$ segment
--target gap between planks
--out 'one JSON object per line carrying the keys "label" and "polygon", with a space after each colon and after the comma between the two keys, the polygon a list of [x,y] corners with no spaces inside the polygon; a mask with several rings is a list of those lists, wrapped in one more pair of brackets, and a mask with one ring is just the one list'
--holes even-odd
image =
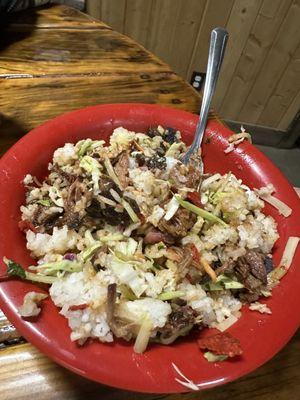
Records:
{"label": "gap between planks", "polygon": [[[0,74],[0,79],[17,79],[46,78],[62,78],[85,77],[92,78],[94,77],[115,76],[116,74],[115,72],[100,72],[98,73],[94,72],[89,73],[76,73],[54,74],[24,74],[20,73],[16,74]],[[145,76],[149,77],[158,75],[163,74],[170,76],[178,76],[175,72],[168,70],[161,70],[163,71],[151,72],[146,72],[148,71],[137,73],[133,71],[132,72],[128,71],[129,72],[119,71],[117,74],[119,76],[137,76],[135,75]],[[178,78],[182,79],[184,81],[181,77]],[[186,84],[189,86],[191,85]]]}

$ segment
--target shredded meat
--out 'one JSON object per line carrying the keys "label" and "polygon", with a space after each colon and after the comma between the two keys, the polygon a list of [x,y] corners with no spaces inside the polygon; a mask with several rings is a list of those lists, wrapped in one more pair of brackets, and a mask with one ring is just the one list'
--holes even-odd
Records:
{"label": "shredded meat", "polygon": [[120,182],[123,189],[127,188],[128,182],[128,176],[129,162],[129,158],[127,153],[126,152],[122,152],[118,159],[118,160],[114,166],[114,170]]}
{"label": "shredded meat", "polygon": [[171,235],[167,234],[155,229],[151,229],[145,236],[144,241],[145,244],[153,244],[161,242],[168,244],[173,244],[175,240],[174,239]]}
{"label": "shredded meat", "polygon": [[185,304],[181,306],[174,303],[173,302],[172,307],[173,310],[169,316],[167,322],[161,330],[159,331],[160,335],[160,341],[165,344],[169,344],[176,340],[176,337],[186,335],[190,331],[195,323],[195,320],[198,315],[191,307]]}
{"label": "shredded meat", "polygon": [[68,173],[64,171],[56,164],[54,164],[51,170],[51,172],[55,172],[63,179],[65,179],[68,184],[72,184],[76,179],[76,175]]}
{"label": "shredded meat", "polygon": [[81,226],[83,216],[79,211],[75,211],[75,206],[78,201],[83,200],[83,205],[82,214],[84,209],[84,205],[88,203],[92,195],[91,191],[88,191],[85,184],[78,179],[76,179],[70,186],[68,192],[67,198],[64,204],[64,213],[62,217],[57,220],[56,226],[60,226],[67,225],[71,229],[77,229]]}
{"label": "shredded meat", "polygon": [[132,323],[128,323],[125,321],[118,318],[116,314],[117,284],[108,284],[107,295],[107,304],[106,308],[107,320],[109,326],[111,330],[116,337],[121,337],[126,340],[130,340],[133,336],[132,329]]}
{"label": "shredded meat", "polygon": [[191,243],[181,247],[173,246],[167,249],[167,258],[177,263],[179,272],[181,275],[185,276],[188,271],[188,269],[193,263],[193,256],[192,247]]}
{"label": "shredded meat", "polygon": [[187,183],[186,185],[187,187],[197,189],[199,184],[201,180],[201,175],[200,170],[195,168],[191,165],[189,165],[189,168],[187,176]]}
{"label": "shredded meat", "polygon": [[168,221],[161,219],[158,225],[158,227],[160,230],[169,234],[176,238],[180,238],[185,237],[190,229],[192,228],[196,221],[196,215],[187,210],[182,208],[179,208],[173,217]]}
{"label": "shredded meat", "polygon": [[170,174],[170,181],[171,179],[174,183],[175,188],[186,187],[197,189],[201,179],[201,174],[199,170],[194,168],[192,165],[186,166],[181,164],[177,164],[171,169]]}
{"label": "shredded meat", "polygon": [[235,261],[230,261],[225,263],[215,271],[217,275],[228,273],[234,273],[237,277],[238,281],[242,283],[245,288],[239,292],[239,296],[242,301],[249,302],[256,301],[260,297],[261,291],[267,283],[267,264],[270,269],[268,258],[257,250],[248,250],[246,254],[240,257]]}

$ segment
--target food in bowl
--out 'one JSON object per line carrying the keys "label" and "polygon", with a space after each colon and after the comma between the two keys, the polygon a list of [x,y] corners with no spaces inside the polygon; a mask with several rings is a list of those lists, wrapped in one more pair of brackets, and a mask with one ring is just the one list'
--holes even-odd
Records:
{"label": "food in bowl", "polygon": [[60,313],[67,318],[71,331],[71,340],[82,344],[89,338],[98,339],[102,342],[112,342],[115,337],[127,340],[135,339],[134,350],[140,353],[146,349],[150,340],[169,345],[180,336],[185,336],[193,329],[212,327],[224,331],[240,318],[242,303],[254,303],[262,296],[269,296],[273,286],[277,283],[284,271],[273,267],[271,252],[278,235],[276,224],[273,218],[262,213],[264,203],[257,193],[245,185],[230,172],[224,175],[218,173],[202,175],[192,165],[184,166],[180,160],[187,148],[176,129],[159,127],[148,129],[147,134],[131,132],[121,127],[114,130],[108,147],[103,141],[87,139],[74,144],[68,143],[54,152],[52,161],[49,165],[49,174],[42,183],[30,175],[25,175],[24,182],[27,189],[26,204],[21,207],[22,217],[20,228],[26,233],[27,247],[38,264],[29,268],[32,272],[24,271],[20,265],[6,259],[8,272],[31,280],[50,284],[49,293],[55,305],[60,308]]}

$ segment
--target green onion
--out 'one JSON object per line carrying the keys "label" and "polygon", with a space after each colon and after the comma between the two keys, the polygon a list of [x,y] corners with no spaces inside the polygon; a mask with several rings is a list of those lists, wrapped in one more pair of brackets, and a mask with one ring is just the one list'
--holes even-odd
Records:
{"label": "green onion", "polygon": [[137,299],[137,295],[136,297],[134,293],[129,287],[124,284],[122,284],[121,286],[120,284],[120,289],[123,296],[128,300],[133,301]]}
{"label": "green onion", "polygon": [[100,242],[96,242],[95,244],[89,247],[84,251],[81,253],[81,257],[83,261],[84,262],[85,262],[90,258],[91,258],[96,251],[102,246],[102,243]]}
{"label": "green onion", "polygon": [[201,285],[204,290],[207,291],[220,291],[224,290],[224,287],[220,284],[222,283],[215,283],[211,281],[210,281],[206,283]]}
{"label": "green onion", "polygon": [[44,206],[49,207],[51,206],[51,204],[50,200],[46,200],[42,199],[43,200],[39,200],[35,203],[40,204]]}
{"label": "green onion", "polygon": [[129,215],[131,219],[133,222],[134,223],[140,222],[140,221],[137,215],[134,211],[133,209],[128,202],[123,199],[122,198],[121,203]]}
{"label": "green onion", "polygon": [[185,296],[186,293],[183,291],[167,291],[169,292],[164,292],[157,296],[157,299],[165,301],[170,300],[181,297]]}
{"label": "green onion", "polygon": [[108,157],[105,157],[104,162],[104,164],[106,168],[107,172],[110,177],[116,184],[119,188],[122,188],[121,184],[118,178]]}
{"label": "green onion", "polygon": [[60,271],[67,272],[80,272],[83,268],[82,264],[74,261],[66,260],[61,260],[61,261],[45,263],[34,266],[30,266],[29,269],[31,270],[35,270],[39,273],[43,275],[52,275]]}
{"label": "green onion", "polygon": [[226,355],[217,355],[209,351],[208,351],[204,353],[204,357],[206,358],[208,362],[214,362],[223,361],[227,359],[229,357]]}
{"label": "green onion", "polygon": [[175,197],[179,204],[184,208],[194,213],[211,222],[218,223],[222,224],[222,225],[227,227],[229,225],[224,222],[224,221],[213,214],[188,202],[188,201],[183,200],[179,195],[175,195]]}
{"label": "green onion", "polygon": [[51,284],[58,278],[54,277],[50,277],[38,275],[27,271],[19,264],[15,262],[4,257],[3,260],[4,262],[7,266],[7,275],[11,277],[13,276],[18,277],[24,280],[26,280],[43,283],[50,284]]}
{"label": "green onion", "polygon": [[109,234],[105,236],[99,238],[100,241],[102,242],[115,241],[119,241],[124,239],[124,236],[120,233],[111,233],[113,234]]}
{"label": "green onion", "polygon": [[202,285],[202,288],[207,291],[217,291],[235,289],[240,289],[244,287],[244,285],[236,280],[224,275],[219,275],[216,282],[212,282],[210,281]]}

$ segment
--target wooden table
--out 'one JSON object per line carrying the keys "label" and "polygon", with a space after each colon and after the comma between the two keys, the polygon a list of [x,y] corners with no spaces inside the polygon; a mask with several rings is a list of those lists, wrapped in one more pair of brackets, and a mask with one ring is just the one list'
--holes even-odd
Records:
{"label": "wooden table", "polygon": [[[0,148],[2,153],[14,143],[20,136],[44,121],[64,112],[94,104],[116,102],[139,102],[164,104],[194,112],[198,112],[200,99],[198,94],[184,81],[175,74],[167,65],[130,39],[119,34],[106,25],[70,8],[61,6],[32,10],[22,13],[13,15],[0,26],[4,29],[0,36]],[[90,400],[97,399],[166,399],[170,400],[189,399],[218,400],[232,398],[236,400],[258,399],[265,400],[273,399],[280,400],[299,398],[300,386],[299,334],[275,357],[265,365],[249,375],[225,386],[204,392],[181,395],[148,395],[131,393],[106,387],[77,376],[54,363],[29,344],[21,341],[19,334],[7,320],[4,315],[0,313],[0,400],[31,399],[35,397],[39,400],[61,399],[80,400],[86,397]],[[211,117],[217,118],[212,112]]]}

